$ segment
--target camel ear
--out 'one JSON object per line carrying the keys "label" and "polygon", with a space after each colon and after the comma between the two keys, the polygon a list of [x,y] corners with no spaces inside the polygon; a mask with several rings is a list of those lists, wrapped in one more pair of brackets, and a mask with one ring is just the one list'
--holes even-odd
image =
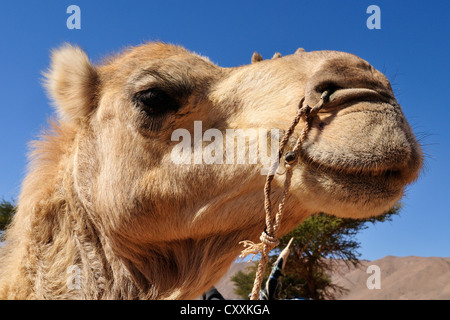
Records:
{"label": "camel ear", "polygon": [[87,55],[82,49],[67,44],[52,52],[50,69],[44,74],[45,78],[45,85],[51,98],[55,103],[57,112],[62,120],[74,121],[87,116],[93,111],[96,105],[96,100],[98,84],[98,74],[96,69],[91,63]]}

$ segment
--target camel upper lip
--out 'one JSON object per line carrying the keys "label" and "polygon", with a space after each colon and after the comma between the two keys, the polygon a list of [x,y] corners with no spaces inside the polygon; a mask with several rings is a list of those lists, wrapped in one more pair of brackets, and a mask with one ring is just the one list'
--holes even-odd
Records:
{"label": "camel upper lip", "polygon": [[372,89],[364,88],[344,88],[336,90],[330,95],[327,107],[339,106],[345,104],[352,102],[372,101],[377,102],[383,102],[393,104],[395,100],[392,95],[388,92],[382,91],[377,91]]}

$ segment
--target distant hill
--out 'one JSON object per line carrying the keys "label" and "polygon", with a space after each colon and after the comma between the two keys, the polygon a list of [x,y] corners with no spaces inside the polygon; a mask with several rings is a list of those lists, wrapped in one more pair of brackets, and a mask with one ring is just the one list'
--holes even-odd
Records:
{"label": "distant hill", "polygon": [[[336,299],[367,300],[400,300],[404,299],[415,300],[422,300],[443,299],[450,300],[450,258],[430,257],[419,257],[415,256],[401,257],[388,256],[374,261],[361,261],[361,266],[349,270],[343,263],[339,264],[337,272],[332,275],[333,282],[346,288],[349,291]],[[228,272],[216,285],[216,287],[226,299],[240,299],[233,291],[234,284],[230,279],[232,275],[250,265],[245,262],[240,262],[232,265]],[[380,268],[380,289],[368,289],[366,284],[368,279],[372,273],[367,273],[367,267],[374,264]]]}
{"label": "distant hill", "polygon": [[[402,257],[387,256],[383,258],[373,261],[363,261],[361,267],[346,272],[340,275],[335,273],[331,278],[336,284],[341,285],[349,289],[349,292],[338,299],[382,300],[400,300],[404,299],[413,300],[450,299],[450,258],[428,257],[418,257],[414,256]],[[368,265],[376,265],[380,268],[381,276],[381,288],[369,290],[366,285],[367,279],[371,274],[366,273]]]}

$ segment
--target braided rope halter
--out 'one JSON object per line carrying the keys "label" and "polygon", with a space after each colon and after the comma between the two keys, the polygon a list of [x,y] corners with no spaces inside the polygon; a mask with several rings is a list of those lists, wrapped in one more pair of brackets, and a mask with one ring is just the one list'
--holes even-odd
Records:
{"label": "braided rope halter", "polygon": [[[330,93],[329,91],[324,91],[321,96],[319,102],[312,108],[304,103],[305,97],[301,99],[299,104],[297,114],[288,130],[286,132],[281,141],[278,153],[278,159],[273,163],[266,180],[264,191],[265,201],[264,206],[266,215],[265,222],[266,226],[260,237],[260,243],[254,243],[248,240],[239,242],[245,247],[241,253],[240,257],[244,257],[250,254],[254,255],[261,253],[261,257],[258,266],[251,296],[251,300],[258,300],[264,274],[268,260],[269,252],[279,244],[278,236],[278,232],[284,209],[286,198],[289,192],[293,169],[298,161],[298,153],[307,135],[311,128],[313,119],[328,100]],[[273,215],[270,197],[271,189],[271,183],[274,177],[279,161],[284,152],[285,147],[300,119],[305,121],[306,125],[299,136],[293,149],[285,154],[285,160],[286,174],[282,196],[277,213]]]}

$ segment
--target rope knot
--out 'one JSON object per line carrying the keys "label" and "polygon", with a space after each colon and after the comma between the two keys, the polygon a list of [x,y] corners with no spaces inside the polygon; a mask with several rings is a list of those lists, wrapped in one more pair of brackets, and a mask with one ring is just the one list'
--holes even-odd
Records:
{"label": "rope knot", "polygon": [[238,242],[244,246],[244,248],[240,254],[240,258],[244,258],[248,255],[253,254],[253,255],[250,260],[251,261],[254,257],[256,255],[263,252],[265,250],[269,251],[276,247],[279,243],[278,239],[270,235],[264,230],[260,236],[260,243],[255,243],[249,240]]}
{"label": "rope knot", "polygon": [[280,241],[276,238],[266,233],[268,232],[265,231],[264,230],[260,236],[260,238],[261,242],[268,246],[271,250],[272,249],[277,246],[278,246],[279,242]]}

